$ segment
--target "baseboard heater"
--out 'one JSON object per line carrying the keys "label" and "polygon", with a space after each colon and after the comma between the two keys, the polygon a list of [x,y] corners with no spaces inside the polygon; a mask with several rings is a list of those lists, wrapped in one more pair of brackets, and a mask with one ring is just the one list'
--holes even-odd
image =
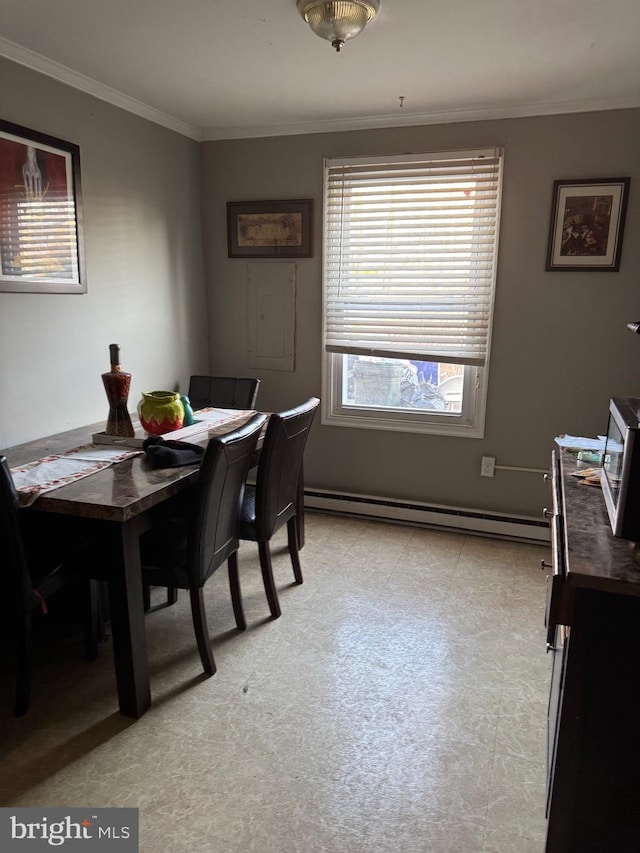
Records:
{"label": "baseboard heater", "polygon": [[471,509],[396,500],[386,498],[345,493],[316,489],[304,489],[304,503],[306,509],[368,517],[379,520],[436,528],[445,528],[478,535],[497,536],[519,540],[546,542],[550,539],[549,525],[546,521],[526,516],[510,516],[505,514],[485,512]]}

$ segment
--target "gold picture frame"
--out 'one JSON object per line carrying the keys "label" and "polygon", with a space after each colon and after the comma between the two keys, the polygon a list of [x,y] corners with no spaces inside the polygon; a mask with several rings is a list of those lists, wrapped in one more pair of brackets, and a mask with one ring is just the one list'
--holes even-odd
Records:
{"label": "gold picture frame", "polygon": [[312,258],[312,199],[280,200],[237,202],[227,202],[228,257],[233,258],[249,257],[260,258]]}

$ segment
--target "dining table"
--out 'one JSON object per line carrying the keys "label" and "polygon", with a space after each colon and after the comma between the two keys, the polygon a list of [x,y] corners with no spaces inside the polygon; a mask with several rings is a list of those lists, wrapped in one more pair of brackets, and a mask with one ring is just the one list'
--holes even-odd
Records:
{"label": "dining table", "polygon": [[[174,496],[196,485],[199,465],[164,468],[152,468],[143,451],[87,475],[39,494],[24,511],[53,514],[62,518],[79,537],[88,537],[97,544],[96,559],[86,568],[89,576],[105,581],[108,589],[109,612],[119,707],[121,714],[135,718],[141,717],[152,704],[145,631],[145,617],[139,541],[140,536],[152,526],[157,509]],[[93,436],[104,429],[104,422],[70,430],[1,450],[12,469],[52,456],[63,455],[74,448],[91,445]],[[206,444],[211,437],[227,433],[245,423],[255,412],[239,411],[238,416],[187,440],[194,443]]]}

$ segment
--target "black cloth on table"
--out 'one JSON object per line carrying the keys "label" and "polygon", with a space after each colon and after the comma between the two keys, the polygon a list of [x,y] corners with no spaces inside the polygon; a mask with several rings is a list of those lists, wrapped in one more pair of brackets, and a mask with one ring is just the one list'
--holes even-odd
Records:
{"label": "black cloth on table", "polygon": [[171,439],[165,439],[161,436],[150,436],[143,442],[143,449],[149,462],[153,468],[168,468],[196,464],[200,463],[206,449],[198,445]]}

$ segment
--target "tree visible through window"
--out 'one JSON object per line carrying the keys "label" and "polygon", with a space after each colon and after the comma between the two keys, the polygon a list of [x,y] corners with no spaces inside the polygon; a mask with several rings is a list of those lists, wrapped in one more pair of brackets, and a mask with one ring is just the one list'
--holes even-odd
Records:
{"label": "tree visible through window", "polygon": [[502,164],[502,152],[489,150],[378,158],[355,158],[325,161],[324,258],[324,418],[326,423],[384,428],[453,433],[477,437],[482,435],[496,267]]}

